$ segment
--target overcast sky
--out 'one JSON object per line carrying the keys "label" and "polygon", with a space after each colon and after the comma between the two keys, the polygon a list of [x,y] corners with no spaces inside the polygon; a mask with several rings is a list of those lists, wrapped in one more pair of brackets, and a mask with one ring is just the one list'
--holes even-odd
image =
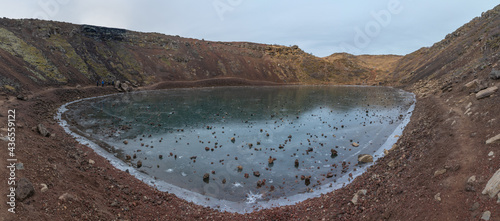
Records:
{"label": "overcast sky", "polygon": [[491,9],[498,4],[497,0],[441,0],[359,0],[355,1],[327,0],[179,0],[149,0],[145,1],[119,0],[0,0],[0,17],[17,18],[36,18],[74,23],[123,28],[136,31],[155,32],[186,37],[216,41],[243,41],[272,44],[288,45],[297,45],[305,51],[321,57],[337,52],[346,52],[356,54],[408,54],[422,47],[430,46],[483,12]]}

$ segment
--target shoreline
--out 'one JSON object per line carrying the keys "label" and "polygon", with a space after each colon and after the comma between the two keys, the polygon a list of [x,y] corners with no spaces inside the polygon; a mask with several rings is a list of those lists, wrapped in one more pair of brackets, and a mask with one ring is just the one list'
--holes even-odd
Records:
{"label": "shoreline", "polygon": [[[161,180],[154,179],[146,174],[139,172],[135,167],[128,165],[104,148],[98,144],[92,139],[86,136],[71,130],[66,118],[62,115],[68,110],[66,106],[82,101],[116,95],[115,93],[93,97],[84,98],[69,102],[64,104],[57,109],[57,113],[54,118],[67,134],[71,136],[81,144],[91,148],[98,154],[106,159],[112,165],[116,168],[122,171],[130,174],[135,178],[143,182],[159,191],[175,194],[178,198],[191,202],[197,205],[202,206],[222,212],[226,212],[242,214],[246,214],[261,210],[284,206],[292,206],[305,200],[315,198],[328,193],[333,192],[349,184],[357,177],[366,172],[367,168],[372,166],[377,163],[377,159],[384,157],[384,150],[389,150],[397,141],[406,126],[410,122],[410,118],[415,107],[416,99],[414,94],[400,89],[396,89],[412,95],[412,100],[409,107],[405,112],[407,113],[405,117],[391,133],[378,149],[372,155],[375,162],[356,168],[357,170],[348,172],[336,179],[336,182],[331,181],[325,184],[321,184],[319,189],[315,189],[314,193],[303,193],[279,198],[266,201],[258,201],[252,204],[252,208],[246,207],[247,202],[237,202],[219,199],[208,196],[179,187]],[[244,86],[222,86],[225,87],[295,87],[299,85],[265,85],[260,86],[250,85]],[[349,87],[382,87],[380,86],[340,85],[301,85],[299,86],[320,86]],[[170,88],[168,89],[142,90],[127,93],[146,93],[150,91],[184,89],[189,90],[194,88]],[[200,88],[212,88],[209,86]],[[353,175],[349,178],[349,172]]]}
{"label": "shoreline", "polygon": [[[442,124],[449,116],[445,103],[439,96],[417,97],[416,105],[410,121],[396,145],[397,147],[387,155],[381,158],[363,174],[341,189],[293,205],[261,210],[243,215],[218,211],[194,204],[178,198],[172,194],[160,192],[122,171],[115,169],[107,160],[96,153],[89,147],[79,144],[56,123],[53,118],[59,106],[80,97],[88,97],[116,93],[113,87],[91,87],[81,88],[64,88],[48,89],[24,101],[10,97],[3,107],[2,114],[6,113],[7,107],[18,110],[19,127],[17,135],[19,161],[24,163],[24,170],[18,170],[18,178],[25,177],[31,181],[35,190],[34,195],[22,201],[17,201],[16,214],[10,214],[4,209],[0,214],[8,220],[28,220],[33,218],[48,219],[56,216],[62,219],[136,219],[140,217],[148,220],[193,219],[204,218],[226,220],[242,220],[251,218],[293,220],[310,218],[315,219],[361,219],[368,216],[372,219],[399,219],[405,217],[422,217],[436,219],[456,213],[460,218],[469,217],[468,212],[471,203],[465,203],[461,200],[444,204],[434,199],[435,193],[448,192],[462,199],[470,198],[474,201],[480,202],[480,210],[489,209],[493,211],[496,204],[468,192],[463,193],[440,189],[439,183],[450,176],[467,177],[471,174],[478,176],[478,185],[483,185],[491,172],[488,165],[499,163],[498,158],[489,161],[479,162],[473,167],[467,167],[458,163],[460,169],[453,170],[457,162],[448,160],[443,162],[434,156],[446,157],[451,150],[448,146],[456,142],[448,136],[437,136],[441,134],[455,134],[459,131]],[[44,124],[54,136],[42,137],[33,127],[40,123]],[[450,168],[448,173],[437,178],[433,176],[435,170],[445,166]],[[351,201],[354,195],[362,189],[367,190],[367,194],[359,197],[359,201],[355,204]],[[424,212],[433,207],[449,213],[434,213]],[[478,134],[472,141],[481,141],[486,134]],[[48,185],[48,191],[41,192],[41,183]],[[487,154],[485,149],[470,154],[480,155]],[[1,168],[0,173],[7,177],[6,168]],[[423,184],[426,188],[412,189]],[[414,199],[415,190],[420,196]],[[407,207],[417,207],[407,212]],[[465,175],[463,168],[467,168]]]}

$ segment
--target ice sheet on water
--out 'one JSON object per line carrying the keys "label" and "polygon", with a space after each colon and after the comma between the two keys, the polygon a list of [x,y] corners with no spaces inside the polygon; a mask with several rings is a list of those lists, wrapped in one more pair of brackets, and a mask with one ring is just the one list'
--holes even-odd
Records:
{"label": "ice sheet on water", "polygon": [[[134,168],[125,164],[124,162],[118,159],[116,153],[112,154],[106,153],[106,151],[102,151],[97,145],[90,142],[90,146],[96,150],[100,154],[106,157],[116,167],[122,170],[129,170],[131,174],[142,180],[146,183],[155,187],[162,191],[167,191],[176,195],[181,198],[194,203],[225,211],[243,213],[250,212],[262,208],[267,208],[286,205],[292,205],[296,203],[312,197],[316,197],[321,194],[330,192],[347,184],[352,180],[347,176],[341,176],[336,178],[336,183],[329,182],[322,185],[311,193],[303,193],[277,198],[271,198],[267,195],[260,194],[258,189],[256,194],[250,191],[242,201],[232,201],[201,194],[160,180],[155,181],[145,174],[138,171]],[[374,158],[378,158],[379,156],[383,156],[383,148],[389,148],[398,139],[394,138],[395,134],[390,135],[392,136],[380,136],[379,138],[387,142],[374,154]],[[348,142],[344,145],[340,144],[342,140],[347,140],[352,139],[347,130],[347,133],[333,132],[337,136],[336,141],[341,148],[350,149],[350,142]],[[301,173],[305,174],[310,171],[309,167],[314,168],[310,165],[317,159],[311,159],[308,165],[308,161],[300,163],[305,167],[297,169],[292,168],[294,173]],[[185,172],[179,173],[179,170],[183,170],[191,175],[192,171],[188,172],[187,168],[180,167],[177,165],[174,167],[167,167],[167,172],[175,167],[176,173],[168,174],[168,176],[179,175],[184,176]],[[242,137],[237,137],[237,143],[241,143],[241,145],[237,145],[229,143],[224,145],[223,150],[227,150],[228,146],[246,147],[248,140],[244,141]],[[177,162],[184,160],[186,162],[190,162],[189,157],[193,155],[192,153],[179,155],[180,150],[178,148],[176,154],[179,156]],[[409,119],[410,115],[407,115],[405,120],[401,123],[402,127],[393,132],[399,135]],[[235,189],[243,186],[242,182],[236,182],[233,179],[230,183],[234,183],[230,186],[236,191],[242,189]],[[189,141],[183,134],[172,131],[180,136],[178,140],[184,144],[181,145],[185,146],[185,143]],[[267,139],[268,143],[274,142],[272,138],[276,138],[280,142],[284,141],[274,133],[270,133],[270,137]],[[225,125],[227,123],[223,123],[226,128],[226,135],[235,133],[240,135],[244,132],[234,131]],[[218,125],[214,124],[214,130],[194,130],[197,132],[204,132],[201,134],[215,132]],[[309,137],[314,145],[322,141],[321,135],[319,138],[315,137]],[[68,128],[70,127],[66,122],[60,121],[66,132],[73,134]],[[362,168],[352,173],[353,177],[360,175],[366,168]],[[58,119],[61,119],[61,113],[67,110],[65,106],[58,111]],[[273,173],[281,165],[279,159],[273,168]],[[293,140],[299,140],[301,135],[302,134],[293,135]],[[86,139],[81,136],[78,140],[84,143],[88,143]],[[251,185],[245,185],[246,189],[255,188],[255,183]],[[272,130],[272,126],[266,127],[263,126],[263,129]],[[344,156],[343,152],[339,150],[339,158]],[[198,163],[199,165],[202,157],[202,155],[198,155]],[[220,131],[217,131],[217,136],[222,137],[223,136]],[[372,143],[372,139],[360,143]],[[277,130],[284,130],[285,127],[279,127],[279,125]],[[148,159],[159,159],[155,156],[153,157],[148,157]],[[258,168],[261,172],[264,171],[264,165],[262,168]],[[312,151],[311,155],[316,154],[316,146],[313,153]],[[264,161],[266,161],[269,155],[265,155]],[[210,186],[216,184],[215,182],[210,182]],[[318,178],[313,176],[312,181],[316,180]],[[276,179],[279,184],[281,183],[281,179]],[[332,160],[328,159],[328,164],[331,164]],[[192,147],[194,142],[199,140],[193,140],[191,144]],[[269,178],[267,183],[273,183]],[[177,112],[173,117],[180,115]],[[159,149],[157,144],[154,150]],[[226,158],[234,158],[233,153],[230,157]],[[255,144],[257,142],[253,140],[251,142]],[[410,113],[413,109],[411,107],[409,111]],[[326,156],[324,152],[320,155]],[[293,157],[291,162],[297,158]],[[205,151],[203,144],[202,151]],[[133,146],[130,142],[128,146]],[[186,156],[183,160],[181,156]],[[318,135],[323,132],[317,132]],[[169,140],[165,139],[163,143]],[[242,158],[241,156],[239,162],[241,162]],[[240,173],[238,176],[243,177]],[[347,128],[351,130],[355,128]],[[330,133],[328,137],[332,137]],[[182,141],[180,141],[180,137],[182,137]],[[154,149],[149,149],[147,150],[151,151]],[[149,152],[146,156],[150,156]],[[226,165],[230,164],[226,161]],[[321,168],[329,168],[325,166]],[[219,174],[219,169],[216,173]],[[294,165],[292,163],[287,165]],[[300,121],[298,118],[296,121]],[[235,168],[232,165],[231,168]],[[166,131],[171,131],[170,129]],[[144,154],[145,152],[140,153]]]}

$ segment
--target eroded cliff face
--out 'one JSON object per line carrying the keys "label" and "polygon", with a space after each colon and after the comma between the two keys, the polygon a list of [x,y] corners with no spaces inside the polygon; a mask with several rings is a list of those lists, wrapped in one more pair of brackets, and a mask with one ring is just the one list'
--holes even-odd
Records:
{"label": "eroded cliff face", "polygon": [[171,36],[155,33],[142,33],[119,29],[36,20],[22,20],[0,19],[0,90],[9,93],[16,93],[49,87],[84,85],[94,84],[98,81],[128,81],[137,86],[142,86],[167,81],[189,81],[228,77],[284,83],[314,83],[329,82],[339,84],[375,84],[372,68],[363,67],[352,63],[351,59],[331,60],[316,57],[306,53],[296,46],[291,47],[240,42],[215,42]]}
{"label": "eroded cliff face", "polygon": [[491,84],[495,84],[495,79],[490,78],[489,74],[500,68],[500,5],[493,9],[483,13],[480,17],[475,18],[452,33],[448,34],[445,39],[428,48],[422,48],[412,53],[405,56],[397,63],[395,68],[389,79],[393,84],[402,85],[409,85],[423,95],[430,93],[436,93],[442,91],[453,90],[449,88],[462,89],[465,83],[477,79],[478,83],[478,88],[473,88],[472,91],[484,88]]}

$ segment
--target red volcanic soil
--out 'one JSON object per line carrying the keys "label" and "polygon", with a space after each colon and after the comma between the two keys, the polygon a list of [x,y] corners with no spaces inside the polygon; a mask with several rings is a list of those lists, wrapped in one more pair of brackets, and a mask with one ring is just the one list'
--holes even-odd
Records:
{"label": "red volcanic soil", "polygon": [[[23,163],[24,169],[16,171],[16,180],[27,178],[34,186],[34,195],[16,203],[15,214],[10,213],[4,202],[0,209],[0,220],[197,220],[201,219],[216,220],[434,220],[478,220],[484,211],[491,211],[491,220],[500,220],[500,204],[481,193],[486,183],[500,164],[500,143],[485,145],[485,140],[499,133],[498,128],[491,120],[500,114],[496,106],[500,101],[498,96],[477,100],[464,91],[456,90],[417,96],[417,104],[410,122],[399,140],[392,150],[346,187],[294,205],[262,210],[247,214],[221,212],[190,203],[171,194],[155,190],[127,173],[114,168],[107,160],[97,154],[90,148],[77,142],[60,127],[54,118],[57,108],[64,103],[81,98],[116,93],[113,87],[90,87],[80,88],[51,88],[29,96],[25,101],[4,94],[0,99],[0,127],[2,136],[6,136],[8,110],[16,109],[16,146],[15,153],[19,163]],[[160,84],[154,88],[264,84],[264,82],[251,82],[235,79],[220,79],[208,81]],[[0,169],[0,185],[3,202],[8,194],[7,141],[0,140],[2,165]],[[44,138],[35,127],[42,123],[52,135]],[[359,190],[366,190],[366,195],[360,194],[355,205],[351,200]],[[464,114],[466,105],[472,102],[472,115]],[[470,176],[476,176],[476,181],[466,184]],[[46,184],[48,189],[42,192],[42,184]],[[487,157],[490,151],[494,152],[494,157]]]}

